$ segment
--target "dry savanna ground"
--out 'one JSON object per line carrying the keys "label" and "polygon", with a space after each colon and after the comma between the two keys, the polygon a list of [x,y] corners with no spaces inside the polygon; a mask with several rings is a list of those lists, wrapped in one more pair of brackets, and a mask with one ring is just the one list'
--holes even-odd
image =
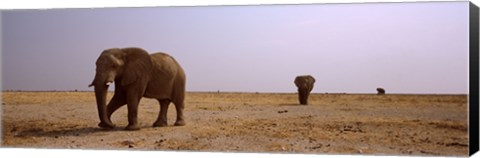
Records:
{"label": "dry savanna ground", "polygon": [[144,98],[140,104],[139,119],[142,129],[138,131],[122,131],[127,122],[125,105],[112,116],[112,121],[117,125],[117,129],[107,130],[97,128],[98,119],[95,101],[93,92],[3,92],[2,97],[2,147],[41,148],[105,149],[136,150],[191,151],[242,152],[294,153],[326,154],[419,155],[467,156],[468,149],[467,118],[467,95],[385,95],[381,96],[370,94],[311,94],[310,105],[304,106],[297,104],[297,94],[251,93],[187,93],[185,114],[187,118],[187,125],[179,127],[171,126],[175,120],[175,109],[171,106],[168,114],[170,126],[158,128],[151,127],[158,114],[159,106],[156,100]]}

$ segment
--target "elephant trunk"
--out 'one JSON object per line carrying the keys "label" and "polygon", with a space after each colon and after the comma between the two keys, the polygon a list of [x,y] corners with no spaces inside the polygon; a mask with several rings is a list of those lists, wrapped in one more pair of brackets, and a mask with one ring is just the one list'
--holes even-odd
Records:
{"label": "elephant trunk", "polygon": [[111,128],[114,126],[113,125],[107,115],[106,96],[107,96],[108,86],[109,88],[108,84],[97,79],[97,77],[96,77],[90,86],[94,86],[95,95],[96,99],[98,114],[100,121],[101,121],[99,125],[101,127]]}
{"label": "elephant trunk", "polygon": [[299,88],[298,90],[299,100],[300,104],[305,105],[309,104],[308,103],[308,94],[309,96],[308,92],[309,93],[307,89],[303,88]]}
{"label": "elephant trunk", "polygon": [[104,85],[95,85],[95,93],[97,106],[99,117],[101,121],[102,122],[106,122],[107,118],[106,103],[106,98],[108,86]]}

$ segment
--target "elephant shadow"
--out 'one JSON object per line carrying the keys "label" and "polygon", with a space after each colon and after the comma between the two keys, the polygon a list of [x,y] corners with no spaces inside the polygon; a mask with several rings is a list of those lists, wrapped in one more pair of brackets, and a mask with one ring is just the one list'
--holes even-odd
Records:
{"label": "elephant shadow", "polygon": [[95,133],[99,133],[111,131],[118,131],[123,130],[119,128],[111,129],[103,129],[96,127],[80,127],[78,128],[73,128],[58,130],[46,131],[42,129],[38,128],[29,129],[21,131],[19,131],[16,135],[15,133],[15,137],[47,137],[56,138],[68,136],[79,136],[91,134]]}
{"label": "elephant shadow", "polygon": [[292,103],[288,104],[278,104],[278,106],[303,106],[301,104],[295,103]]}

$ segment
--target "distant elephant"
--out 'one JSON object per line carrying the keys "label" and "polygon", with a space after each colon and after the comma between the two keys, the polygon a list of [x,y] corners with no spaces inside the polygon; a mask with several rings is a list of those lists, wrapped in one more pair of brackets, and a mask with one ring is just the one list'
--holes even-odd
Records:
{"label": "distant elephant", "polygon": [[384,95],[385,94],[385,90],[382,88],[377,88],[376,91],[377,89],[377,94],[380,95]]}
{"label": "distant elephant", "polygon": [[[111,115],[122,106],[127,104],[128,112],[128,126],[124,129],[129,130],[139,130],[137,119],[138,109],[138,105],[142,97],[153,98],[157,99],[161,108],[157,119],[153,125],[155,127],[167,126],[167,112],[170,101],[175,104],[177,116],[176,121],[174,125],[179,126],[186,125],[183,114],[185,93],[186,79],[184,71],[174,58],[167,54],[163,53],[155,53],[150,55],[144,50],[140,48],[113,48],[102,51],[96,62],[96,75],[89,87],[94,86],[98,112],[100,120],[99,127],[104,128],[114,128],[115,126],[111,121]],[[115,88],[114,95],[106,107],[106,98],[108,87],[113,82],[115,82]]]}
{"label": "distant elephant", "polygon": [[310,94],[310,93],[313,89],[315,81],[314,77],[313,77],[309,75],[306,75],[302,76],[297,76],[294,81],[295,84],[298,89],[298,97],[301,105],[307,105],[308,103],[308,98]]}

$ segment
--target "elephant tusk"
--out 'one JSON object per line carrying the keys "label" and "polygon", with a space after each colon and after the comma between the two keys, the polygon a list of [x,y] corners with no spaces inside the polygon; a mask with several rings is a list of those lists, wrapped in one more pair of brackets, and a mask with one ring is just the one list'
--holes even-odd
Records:
{"label": "elephant tusk", "polygon": [[113,82],[110,81],[105,84],[108,86]]}

